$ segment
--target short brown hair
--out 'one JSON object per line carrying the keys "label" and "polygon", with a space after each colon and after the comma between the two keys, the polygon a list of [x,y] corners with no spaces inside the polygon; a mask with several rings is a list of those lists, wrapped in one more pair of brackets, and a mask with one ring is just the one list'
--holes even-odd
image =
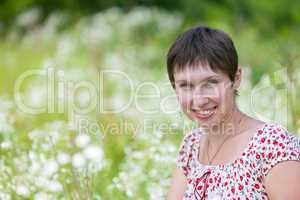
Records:
{"label": "short brown hair", "polygon": [[223,73],[227,74],[231,81],[233,82],[238,66],[238,56],[233,42],[229,36],[222,31],[202,26],[192,28],[180,35],[172,45],[168,52],[167,57],[167,67],[169,79],[171,82],[173,88],[175,88],[174,78],[174,74],[175,68],[179,71],[183,69],[188,65],[194,66],[200,62],[200,63],[209,65],[213,71],[221,70]]}

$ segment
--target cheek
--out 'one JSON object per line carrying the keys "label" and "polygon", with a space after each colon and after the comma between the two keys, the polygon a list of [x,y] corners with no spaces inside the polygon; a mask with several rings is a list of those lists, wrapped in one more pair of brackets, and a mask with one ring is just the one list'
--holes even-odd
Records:
{"label": "cheek", "polygon": [[231,96],[230,91],[223,89],[224,90],[220,90],[219,96],[216,99],[217,104],[218,102],[219,108],[218,110],[220,114],[225,114],[231,110],[233,103],[232,94]]}
{"label": "cheek", "polygon": [[192,100],[192,95],[190,95],[187,93],[182,92],[178,92],[177,95],[177,97],[178,101],[182,108],[189,108],[191,106]]}

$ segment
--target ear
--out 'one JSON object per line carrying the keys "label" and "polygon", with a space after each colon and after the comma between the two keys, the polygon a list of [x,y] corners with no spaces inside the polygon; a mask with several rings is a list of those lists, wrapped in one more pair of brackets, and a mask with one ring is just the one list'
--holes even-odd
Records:
{"label": "ear", "polygon": [[242,69],[239,65],[238,68],[234,78],[233,87],[233,89],[237,90],[240,86],[242,77]]}

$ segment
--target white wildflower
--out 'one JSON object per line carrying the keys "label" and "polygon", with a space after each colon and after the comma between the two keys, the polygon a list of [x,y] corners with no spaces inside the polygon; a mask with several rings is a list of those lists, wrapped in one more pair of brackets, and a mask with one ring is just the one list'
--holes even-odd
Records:
{"label": "white wildflower", "polygon": [[0,192],[0,199],[3,200],[10,200],[11,198],[8,194],[4,193],[1,191]]}
{"label": "white wildflower", "polygon": [[42,143],[41,145],[41,149],[45,151],[49,151],[52,147],[52,144],[50,143]]}
{"label": "white wildflower", "polygon": [[48,194],[43,192],[40,192],[36,194],[35,193],[34,200],[51,200],[54,198],[50,198],[52,197]]}
{"label": "white wildflower", "polygon": [[21,196],[26,197],[28,197],[30,194],[30,192],[28,188],[24,185],[18,185],[16,188],[16,193]]}
{"label": "white wildflower", "polygon": [[3,112],[0,112],[0,132],[8,133],[13,132],[14,128],[12,127],[11,123],[8,118],[7,114]]}
{"label": "white wildflower", "polygon": [[72,160],[72,164],[75,168],[79,168],[83,167],[86,163],[86,161],[84,157],[81,153],[75,153],[77,154],[73,155]]}
{"label": "white wildflower", "polygon": [[49,160],[51,161],[47,161],[44,166],[42,174],[47,177],[49,177],[53,175],[53,174],[57,172],[58,168],[58,165],[56,161],[54,160]]}
{"label": "white wildflower", "polygon": [[43,188],[47,186],[48,182],[47,178],[46,178],[42,176],[37,176],[39,177],[36,177],[35,181],[35,185],[38,187]]}
{"label": "white wildflower", "polygon": [[95,145],[91,145],[87,147],[86,147],[83,152],[84,155],[87,159],[95,161],[95,162],[100,161],[102,160],[103,156],[103,152],[101,148]]}
{"label": "white wildflower", "polygon": [[40,107],[45,106],[46,99],[47,95],[47,90],[46,85],[39,84],[41,85],[37,86],[31,87],[27,94],[26,99],[27,100],[26,103],[33,107]]}
{"label": "white wildflower", "polygon": [[37,23],[37,22],[41,15],[41,10],[37,8],[32,8],[28,10],[27,10],[19,15],[16,19],[16,23],[17,25],[25,27],[35,25],[33,24]]}
{"label": "white wildflower", "polygon": [[47,185],[47,189],[52,192],[61,192],[63,189],[62,185],[58,182],[56,181],[49,181]]}
{"label": "white wildflower", "polygon": [[30,132],[29,132],[28,136],[31,140],[35,140],[34,139],[43,137],[47,135],[47,132],[40,130],[34,130]]}
{"label": "white wildflower", "polygon": [[10,141],[5,141],[1,143],[1,148],[4,149],[10,149],[12,146],[12,142]]}
{"label": "white wildflower", "polygon": [[91,104],[91,101],[93,101],[92,96],[94,94],[89,93],[91,92],[87,90],[85,90],[78,92],[78,95],[76,97],[76,98],[78,101],[79,107],[84,109],[88,109],[90,104]]}
{"label": "white wildflower", "polygon": [[56,143],[59,139],[60,133],[57,131],[52,131],[48,134],[50,135],[52,144],[56,144]]}
{"label": "white wildflower", "polygon": [[5,114],[2,112],[0,112],[0,121],[2,122],[6,120]]}
{"label": "white wildflower", "polygon": [[67,35],[65,36],[63,36],[59,41],[58,46],[57,44],[56,59],[59,61],[57,62],[63,63],[72,53],[76,47],[75,48],[76,42],[73,38]]}
{"label": "white wildflower", "polygon": [[90,140],[90,137],[86,134],[81,134],[77,136],[75,140],[75,143],[78,147],[82,148],[89,144]]}
{"label": "white wildflower", "polygon": [[71,159],[69,155],[69,154],[62,152],[57,155],[57,160],[59,164],[63,165],[69,163]]}

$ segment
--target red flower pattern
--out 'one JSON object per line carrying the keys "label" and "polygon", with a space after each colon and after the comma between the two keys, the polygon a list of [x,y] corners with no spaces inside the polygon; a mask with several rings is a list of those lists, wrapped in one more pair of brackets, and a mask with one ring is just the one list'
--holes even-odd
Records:
{"label": "red flower pattern", "polygon": [[183,200],[187,200],[210,199],[211,196],[218,194],[221,200],[244,199],[268,199],[263,180],[269,171],[278,163],[285,160],[300,160],[300,138],[288,133],[286,129],[279,125],[271,124],[266,124],[255,132],[247,147],[242,153],[240,157],[231,163],[212,166],[201,164],[198,160],[198,151],[200,143],[200,139],[202,134],[198,129],[194,130],[185,136],[181,145],[177,161],[177,165],[183,172],[187,179],[188,185]]}

